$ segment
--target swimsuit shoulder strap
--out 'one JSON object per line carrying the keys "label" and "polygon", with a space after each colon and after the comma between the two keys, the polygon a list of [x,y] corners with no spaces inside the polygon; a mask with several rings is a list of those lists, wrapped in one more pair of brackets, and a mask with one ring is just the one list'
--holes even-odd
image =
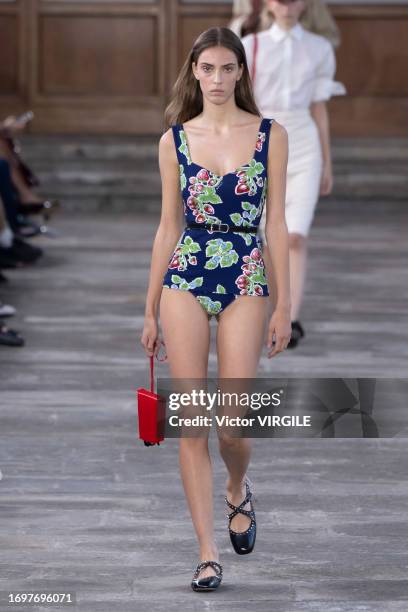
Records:
{"label": "swimsuit shoulder strap", "polygon": [[266,168],[267,165],[268,156],[270,133],[271,127],[274,119],[267,118],[263,118],[261,123],[257,145],[255,154],[255,158],[263,163]]}
{"label": "swimsuit shoulder strap", "polygon": [[182,124],[176,124],[172,126],[173,137],[175,144],[177,157],[180,165],[189,164],[191,163],[188,147],[184,130]]}

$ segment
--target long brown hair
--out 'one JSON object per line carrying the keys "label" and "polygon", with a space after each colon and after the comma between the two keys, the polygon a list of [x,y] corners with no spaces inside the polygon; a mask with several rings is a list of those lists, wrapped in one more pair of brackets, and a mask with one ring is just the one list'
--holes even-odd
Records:
{"label": "long brown hair", "polygon": [[238,107],[261,118],[261,114],[255,102],[244,48],[239,37],[227,27],[212,27],[201,33],[194,43],[192,48],[186,60],[181,69],[172,91],[172,98],[165,111],[164,115],[165,129],[167,129],[172,125],[185,122],[201,113],[203,109],[203,97],[199,83],[192,70],[192,62],[197,64],[199,56],[205,49],[216,46],[221,46],[231,50],[235,53],[239,66],[243,64],[243,73],[235,88],[235,102]]}

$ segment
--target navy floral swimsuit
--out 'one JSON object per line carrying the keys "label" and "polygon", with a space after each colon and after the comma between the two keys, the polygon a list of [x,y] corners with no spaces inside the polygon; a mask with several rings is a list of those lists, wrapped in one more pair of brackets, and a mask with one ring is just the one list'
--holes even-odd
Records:
{"label": "navy floral swimsuit", "polygon": [[[210,317],[218,314],[240,295],[269,296],[262,255],[262,243],[258,233],[251,233],[186,227],[183,232],[168,263],[168,268],[163,278],[163,287],[189,291],[195,296]],[[186,224],[191,222],[210,224],[226,223],[231,225],[258,227],[267,195],[267,167],[269,136],[273,119],[263,118],[260,124],[253,158],[246,164],[222,176],[216,174],[192,161],[183,124],[172,125],[179,167],[180,183]]]}

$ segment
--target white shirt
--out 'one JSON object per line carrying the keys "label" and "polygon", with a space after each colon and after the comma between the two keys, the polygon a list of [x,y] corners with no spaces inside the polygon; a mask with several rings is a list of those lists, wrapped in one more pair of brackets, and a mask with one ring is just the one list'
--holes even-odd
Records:
{"label": "white shirt", "polygon": [[[258,33],[258,47],[256,61],[256,72],[253,85],[255,100],[263,116],[273,116],[273,111],[286,111],[309,108],[312,102],[329,100],[331,96],[345,94],[346,90],[343,84],[334,80],[336,62],[334,52],[331,44],[325,37],[309,32],[298,23],[288,31],[282,30],[275,21],[269,29]],[[242,39],[250,72],[253,64],[253,48],[254,34],[249,34]]]}

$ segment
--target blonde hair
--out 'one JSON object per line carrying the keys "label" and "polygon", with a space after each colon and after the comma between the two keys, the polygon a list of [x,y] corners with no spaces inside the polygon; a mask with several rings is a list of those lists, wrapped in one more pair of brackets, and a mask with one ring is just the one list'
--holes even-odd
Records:
{"label": "blonde hair", "polygon": [[[306,6],[304,11],[300,18],[300,22],[305,29],[325,37],[329,40],[334,47],[338,47],[341,42],[341,38],[339,30],[324,0],[304,0]],[[248,17],[252,12],[252,4],[251,0],[234,0],[233,10],[234,20],[238,17]],[[274,18],[268,7],[268,0],[263,1],[264,6],[260,14],[260,22],[259,31],[266,30],[272,25]]]}

